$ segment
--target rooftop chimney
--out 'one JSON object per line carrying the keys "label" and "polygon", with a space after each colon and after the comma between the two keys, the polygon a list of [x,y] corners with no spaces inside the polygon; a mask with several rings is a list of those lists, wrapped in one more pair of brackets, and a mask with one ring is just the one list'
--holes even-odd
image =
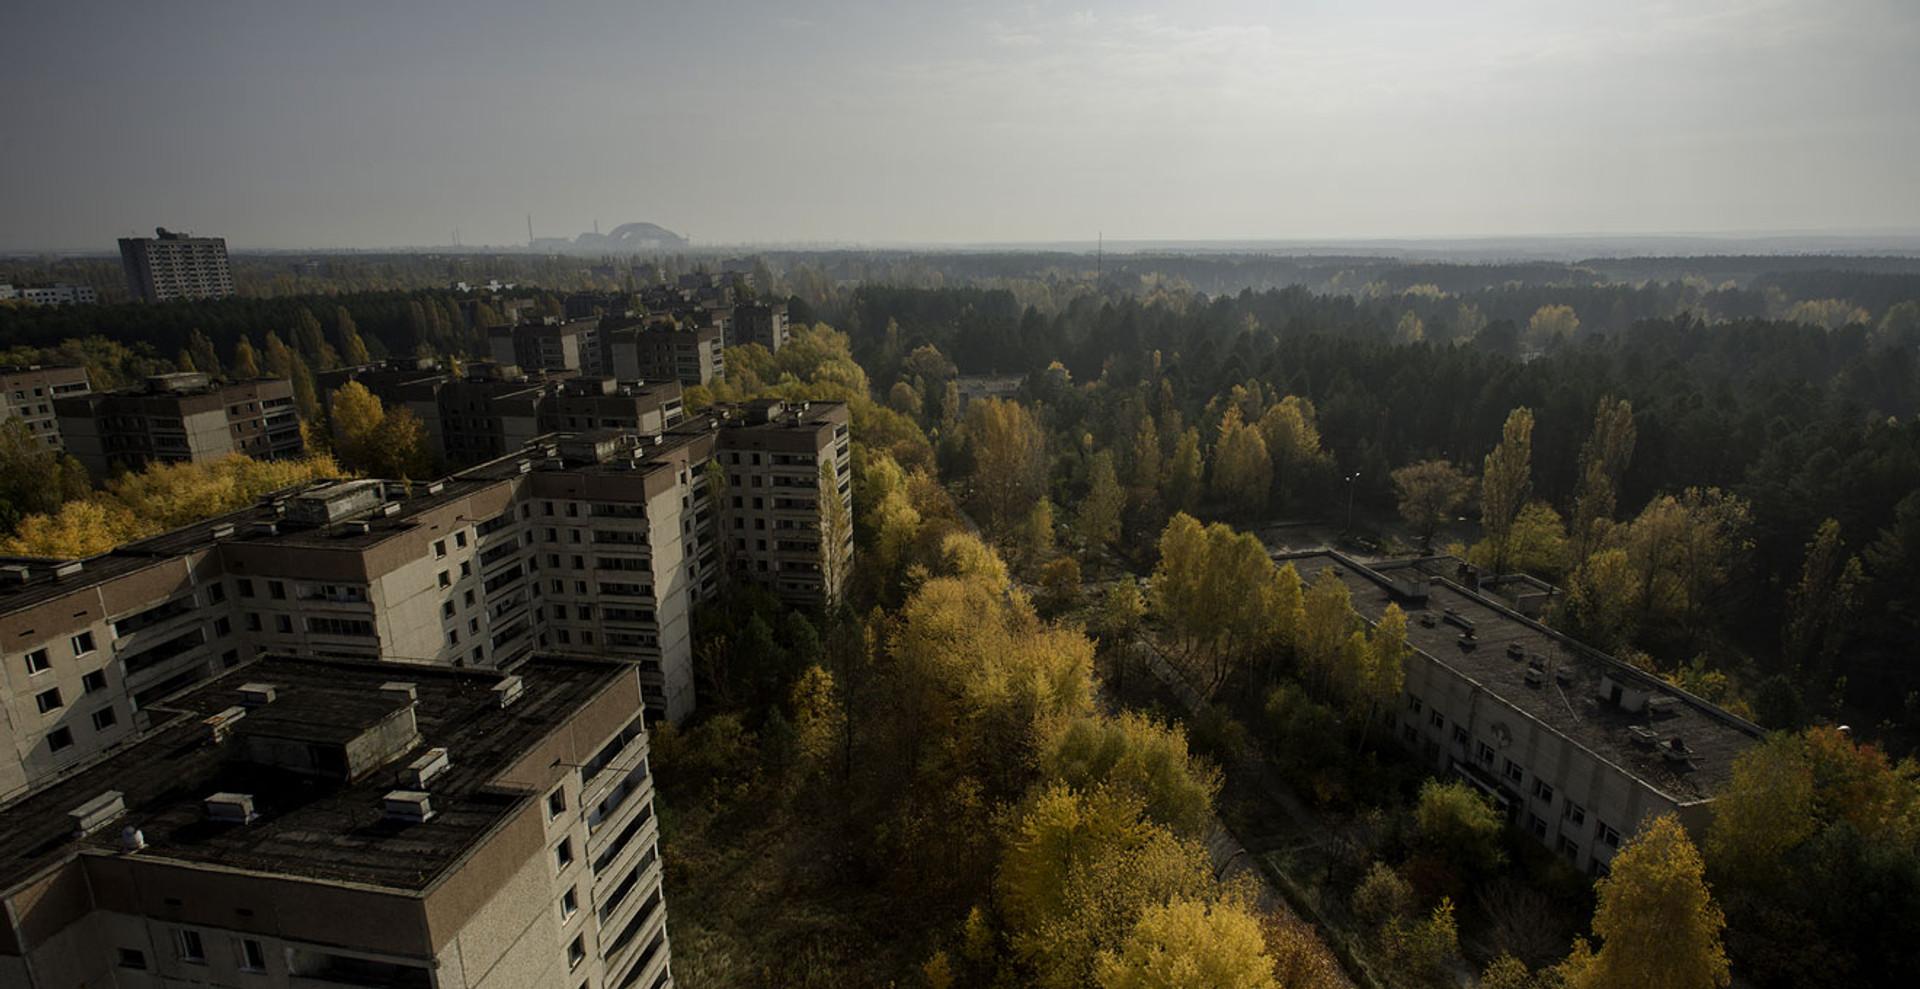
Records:
{"label": "rooftop chimney", "polygon": [[108,790],[69,811],[69,816],[73,823],[75,836],[83,836],[93,833],[124,814],[125,806],[122,791]]}

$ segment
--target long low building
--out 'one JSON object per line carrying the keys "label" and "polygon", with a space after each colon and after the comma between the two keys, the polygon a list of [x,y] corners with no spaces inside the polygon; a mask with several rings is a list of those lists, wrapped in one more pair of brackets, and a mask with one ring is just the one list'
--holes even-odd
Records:
{"label": "long low building", "polygon": [[537,655],[501,671],[414,669],[271,656],[244,664],[146,710],[153,727],[135,743],[0,809],[0,984],[8,987],[379,986],[407,989],[665,989],[672,984],[652,784],[638,680],[629,664]]}
{"label": "long low building", "polygon": [[1428,559],[1364,565],[1335,552],[1284,554],[1307,582],[1328,570],[1344,581],[1356,612],[1375,624],[1391,603],[1406,611],[1412,656],[1406,664],[1402,703],[1388,719],[1401,743],[1439,773],[1458,776],[1490,796],[1508,819],[1579,869],[1602,873],[1621,844],[1652,816],[1674,812],[1695,836],[1704,835],[1712,799],[1730,783],[1733,761],[1764,734],[1760,727],[1532,620],[1478,589],[1476,572],[1453,561]]}

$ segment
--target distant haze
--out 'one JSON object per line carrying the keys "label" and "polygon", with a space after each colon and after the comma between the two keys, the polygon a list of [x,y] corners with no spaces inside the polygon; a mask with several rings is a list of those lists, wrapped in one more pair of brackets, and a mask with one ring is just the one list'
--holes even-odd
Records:
{"label": "distant haze", "polygon": [[226,237],[235,248],[399,246],[526,243],[528,213],[542,238],[649,220],[704,245],[1030,242],[1276,240],[1747,233],[1910,234],[1920,231],[1920,6],[1912,0],[1513,0],[1462,4],[1393,0],[1057,4],[501,2],[114,2],[29,0],[10,9],[0,79],[8,96],[7,153],[0,156],[0,249],[99,249],[158,225]]}

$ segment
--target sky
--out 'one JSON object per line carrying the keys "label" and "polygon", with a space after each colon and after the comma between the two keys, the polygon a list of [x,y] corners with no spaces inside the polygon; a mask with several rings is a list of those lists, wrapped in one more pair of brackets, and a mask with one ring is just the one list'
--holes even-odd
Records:
{"label": "sky", "polygon": [[528,215],[543,238],[650,220],[706,245],[823,246],[1157,240],[1272,240],[1660,234],[1917,233],[1920,217],[1920,4],[1910,0],[1456,0],[1188,0],[1178,3],[669,2],[260,0],[22,0],[10,7],[0,74],[9,117],[0,169],[0,249],[113,249],[113,239],[161,226],[226,237],[234,249],[384,247],[526,242]]}

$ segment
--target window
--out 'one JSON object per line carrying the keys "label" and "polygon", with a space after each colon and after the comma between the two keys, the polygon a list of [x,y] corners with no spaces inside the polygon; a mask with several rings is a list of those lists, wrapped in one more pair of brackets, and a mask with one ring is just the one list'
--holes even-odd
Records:
{"label": "window", "polygon": [[46,737],[51,751],[56,752],[62,751],[74,745],[71,730],[65,727],[60,727],[49,733]]}
{"label": "window", "polygon": [[49,713],[63,707],[64,703],[58,688],[52,688],[36,695],[35,700],[39,712],[43,714]]}
{"label": "window", "polygon": [[475,603],[475,592],[470,589],[464,592],[463,599],[463,607],[472,607]]}
{"label": "window", "polygon": [[85,674],[82,679],[83,691],[90,694],[106,690],[108,685],[105,670],[97,670]]}
{"label": "window", "polygon": [[257,939],[243,938],[237,942],[237,958],[241,971],[262,972],[266,971],[266,961],[263,946]]}
{"label": "window", "polygon": [[1545,820],[1535,814],[1529,813],[1528,818],[1528,830],[1539,840],[1545,840],[1547,830]]}
{"label": "window", "polygon": [[452,601],[444,601],[441,609],[443,618],[452,618],[455,613],[455,607]]}
{"label": "window", "polygon": [[1493,747],[1485,742],[1481,742],[1478,747],[1477,756],[1479,762],[1486,767],[1491,768],[1494,763],[1495,753]]}
{"label": "window", "polygon": [[1445,718],[1442,713],[1436,710],[1431,713],[1430,718],[1430,722],[1433,727],[1437,729],[1444,729],[1445,725]]}
{"label": "window", "polygon": [[292,634],[293,628],[290,616],[284,615],[276,615],[275,620],[277,631],[286,634]]}
{"label": "window", "polygon": [[572,863],[574,856],[571,838],[563,838],[559,844],[555,846],[554,853],[557,871],[563,870]]}
{"label": "window", "polygon": [[1511,759],[1505,760],[1504,771],[1506,778],[1516,783],[1521,782],[1524,777],[1524,772],[1522,768]]}
{"label": "window", "polygon": [[231,622],[229,618],[223,616],[215,620],[214,627],[216,637],[224,637],[231,634]]}
{"label": "window", "polygon": [[30,675],[45,672],[51,668],[50,657],[47,649],[42,648],[29,652],[24,657],[27,669]]}
{"label": "window", "polygon": [[1409,711],[1417,714],[1423,711],[1423,702],[1417,696],[1409,695],[1407,701],[1407,708]]}
{"label": "window", "polygon": [[245,624],[246,630],[253,632],[258,632],[262,630],[262,624],[260,614],[250,612],[245,615]]}
{"label": "window", "polygon": [[244,598],[251,598],[255,596],[253,584],[250,579],[236,579],[235,583],[238,590],[239,595]]}
{"label": "window", "polygon": [[284,583],[280,581],[269,581],[268,584],[269,597],[273,599],[285,599],[286,596]]}
{"label": "window", "polygon": [[1551,805],[1554,795],[1554,791],[1552,787],[1543,781],[1536,779],[1532,790],[1534,797]]}
{"label": "window", "polygon": [[176,932],[176,947],[180,961],[200,963],[204,964],[206,960],[201,935],[196,931],[181,929]]}
{"label": "window", "polygon": [[463,529],[455,534],[455,542],[456,548],[465,548],[468,544],[468,538],[466,533]]}
{"label": "window", "polygon": [[433,544],[434,557],[437,559],[445,557],[447,552],[446,548],[446,544],[444,540],[440,540]]}
{"label": "window", "polygon": [[1611,847],[1618,848],[1620,841],[1620,835],[1616,830],[1605,823],[1597,821],[1596,836],[1597,840],[1606,844]]}
{"label": "window", "polygon": [[586,953],[583,941],[583,935],[577,935],[569,945],[567,951],[569,968],[577,967],[585,959]]}
{"label": "window", "polygon": [[447,645],[450,647],[458,645],[460,639],[458,630],[450,630],[447,634]]}
{"label": "window", "polygon": [[1577,861],[1579,854],[1579,845],[1565,836],[1560,836],[1558,839],[1557,850],[1570,861]]}
{"label": "window", "polygon": [[437,579],[438,586],[442,588],[451,586],[451,579],[450,572],[444,570],[438,572]]}
{"label": "window", "polygon": [[94,651],[95,645],[93,633],[89,631],[73,636],[70,640],[74,655],[79,656]]}
{"label": "window", "polygon": [[225,602],[226,598],[226,592],[223,584],[217,582],[210,585],[208,589],[208,594],[210,602],[215,603]]}
{"label": "window", "polygon": [[1464,747],[1468,744],[1470,737],[1468,732],[1464,726],[1456,725],[1453,732],[1453,739],[1455,743]]}
{"label": "window", "polygon": [[104,731],[114,726],[117,722],[117,717],[113,708],[107,707],[93,713],[91,718],[94,728],[98,731]]}
{"label": "window", "polygon": [[1568,801],[1564,808],[1564,815],[1574,826],[1583,825],[1585,820],[1584,809],[1578,804]]}
{"label": "window", "polygon": [[566,799],[564,786],[553,791],[547,798],[547,805],[549,820],[557,817],[566,810]]}
{"label": "window", "polygon": [[1410,744],[1416,742],[1419,737],[1416,726],[1412,724],[1408,724],[1403,729],[1403,736],[1406,742]]}
{"label": "window", "polygon": [[472,564],[470,560],[460,562],[460,574],[463,579],[472,576]]}
{"label": "window", "polygon": [[563,919],[570,918],[578,911],[577,889],[571,886],[563,895],[560,901],[560,908]]}
{"label": "window", "polygon": [[553,608],[553,615],[556,620],[565,620],[567,617],[567,610],[565,604],[556,604]]}
{"label": "window", "polygon": [[117,963],[119,967],[144,970],[147,966],[146,958],[142,950],[122,947],[117,949]]}

